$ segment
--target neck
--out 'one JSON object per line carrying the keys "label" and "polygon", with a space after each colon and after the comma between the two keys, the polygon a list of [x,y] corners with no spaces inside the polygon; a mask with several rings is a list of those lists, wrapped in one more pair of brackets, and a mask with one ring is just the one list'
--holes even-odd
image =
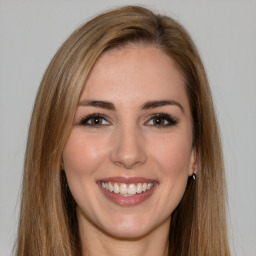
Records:
{"label": "neck", "polygon": [[164,223],[159,226],[154,230],[147,234],[142,237],[130,239],[118,238],[112,236],[99,230],[97,227],[89,225],[84,229],[80,227],[80,233],[82,245],[83,256],[96,256],[100,255],[105,256],[126,256],[130,255],[137,256],[156,256],[154,255],[163,256],[168,256],[169,234],[169,228],[170,220],[168,223]]}

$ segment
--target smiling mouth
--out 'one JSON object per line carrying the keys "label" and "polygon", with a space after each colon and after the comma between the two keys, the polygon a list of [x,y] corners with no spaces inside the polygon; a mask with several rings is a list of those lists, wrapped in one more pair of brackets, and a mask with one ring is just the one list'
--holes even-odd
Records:
{"label": "smiling mouth", "polygon": [[102,180],[101,185],[101,187],[106,190],[115,194],[126,197],[134,196],[137,194],[141,194],[147,191],[152,189],[154,187],[154,183],[145,183],[147,182],[142,183],[138,183],[136,184],[132,183],[128,184],[124,183],[103,182]]}
{"label": "smiling mouth", "polygon": [[129,207],[133,206],[138,205],[149,199],[156,190],[159,185],[158,181],[141,177],[128,177],[130,178],[122,177],[111,177],[100,180],[98,180],[97,183],[100,189],[108,200],[120,206]]}

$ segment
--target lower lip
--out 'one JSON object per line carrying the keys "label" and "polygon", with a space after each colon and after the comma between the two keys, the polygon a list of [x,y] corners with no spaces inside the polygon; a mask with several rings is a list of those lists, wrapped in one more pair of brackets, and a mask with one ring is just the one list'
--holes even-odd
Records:
{"label": "lower lip", "polygon": [[100,183],[98,185],[103,193],[109,200],[118,205],[123,206],[134,206],[140,204],[149,198],[155,190],[156,188],[156,184],[149,190],[146,191],[139,194],[136,194],[132,196],[128,196],[126,197],[119,194],[116,194],[107,190],[103,188],[102,187]]}

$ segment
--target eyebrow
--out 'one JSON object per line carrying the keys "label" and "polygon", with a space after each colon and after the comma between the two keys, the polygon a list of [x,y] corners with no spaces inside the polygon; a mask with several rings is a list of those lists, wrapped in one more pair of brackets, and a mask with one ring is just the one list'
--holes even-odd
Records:
{"label": "eyebrow", "polygon": [[[176,101],[172,100],[157,100],[155,101],[149,101],[145,103],[141,106],[141,109],[144,110],[155,108],[163,106],[171,105],[176,106],[180,108],[183,113],[184,111],[184,110],[181,104]],[[106,109],[111,110],[116,110],[116,109],[113,103],[105,101],[95,100],[84,100],[80,102],[79,101],[79,106],[89,106],[93,107]]]}
{"label": "eyebrow", "polygon": [[93,107],[106,109],[111,110],[115,110],[115,107],[113,103],[104,101],[92,100],[85,100],[78,103],[80,104],[77,106],[91,106]]}
{"label": "eyebrow", "polygon": [[152,109],[150,108],[155,108],[163,106],[172,105],[179,107],[182,111],[183,113],[184,111],[184,110],[181,104],[176,101],[172,100],[161,100],[159,101],[149,101],[144,104],[143,105],[141,109],[143,110]]}

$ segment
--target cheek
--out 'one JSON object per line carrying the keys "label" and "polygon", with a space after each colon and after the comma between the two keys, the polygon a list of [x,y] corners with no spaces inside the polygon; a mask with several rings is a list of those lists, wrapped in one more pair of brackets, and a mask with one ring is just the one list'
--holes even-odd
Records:
{"label": "cheek", "polygon": [[[71,133],[69,137],[63,152],[64,169],[67,179],[70,190],[77,204],[83,208],[87,212],[91,212],[94,202],[90,200],[95,197],[95,185],[94,172],[98,170],[101,164],[104,163],[105,155],[105,151],[103,146],[102,148],[102,140],[92,135],[90,136],[85,136],[83,129],[74,128]],[[85,207],[84,202],[85,198],[87,203]]]}
{"label": "cheek", "polygon": [[71,133],[66,145],[63,153],[64,167],[67,175],[71,176],[72,175],[84,176],[91,175],[97,168],[97,167],[102,161],[105,153],[104,153],[102,145],[102,141],[100,139],[96,139],[89,136],[83,136],[83,132],[78,130],[74,129]]}
{"label": "cheek", "polygon": [[165,175],[178,176],[183,176],[187,177],[189,173],[191,158],[192,143],[191,136],[184,134],[177,134],[173,135],[170,135],[161,140],[158,140],[155,144],[154,150],[152,153],[159,165],[161,165],[162,169],[165,173]]}
{"label": "cheek", "polygon": [[154,155],[155,161],[160,169],[162,170],[161,176],[162,188],[162,195],[159,204],[165,207],[167,216],[171,214],[180,202],[185,191],[189,174],[191,163],[191,152],[192,142],[189,136],[184,135],[184,134],[180,136],[176,134],[173,136],[166,137],[164,141],[159,141],[155,148]]}

